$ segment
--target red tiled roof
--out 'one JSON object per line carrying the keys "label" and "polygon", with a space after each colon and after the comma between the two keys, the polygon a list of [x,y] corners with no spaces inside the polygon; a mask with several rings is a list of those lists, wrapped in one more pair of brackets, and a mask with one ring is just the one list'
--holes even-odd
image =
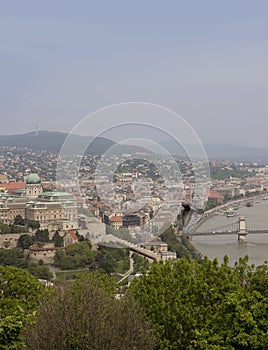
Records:
{"label": "red tiled roof", "polygon": [[3,188],[9,192],[11,192],[15,190],[21,189],[25,189],[25,183],[23,182],[11,182],[7,184],[0,184],[0,188]]}
{"label": "red tiled roof", "polygon": [[122,222],[123,221],[123,217],[121,216],[114,216],[110,218],[109,221],[112,222]]}
{"label": "red tiled roof", "polygon": [[224,196],[220,194],[219,193],[218,191],[214,190],[210,190],[208,194],[208,197],[211,198],[215,198],[219,200],[223,200],[224,198]]}
{"label": "red tiled roof", "polygon": [[70,236],[74,239],[72,240],[78,240],[78,239],[74,231],[75,230],[69,230],[69,232]]}

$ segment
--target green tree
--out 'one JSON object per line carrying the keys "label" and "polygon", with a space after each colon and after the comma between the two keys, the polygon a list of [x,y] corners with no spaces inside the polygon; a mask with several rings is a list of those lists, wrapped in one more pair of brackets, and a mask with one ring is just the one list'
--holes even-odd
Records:
{"label": "green tree", "polygon": [[11,228],[10,226],[6,224],[0,223],[0,234],[7,234],[11,233]]}
{"label": "green tree", "polygon": [[44,265],[44,266],[39,263],[38,265],[34,263],[30,263],[24,256],[24,253],[22,249],[15,248],[7,250],[5,249],[0,249],[0,264],[4,266],[12,266],[20,268],[27,270],[33,275],[39,278],[44,279],[50,280],[53,276],[48,267]]}
{"label": "green tree", "polygon": [[70,284],[64,287],[64,291],[56,289],[51,293],[47,294],[37,315],[37,319],[35,324],[28,328],[25,334],[25,338],[28,350],[34,349],[45,350],[56,349],[67,350],[71,349],[82,350],[90,349],[101,350],[111,349],[116,350],[129,350],[138,349],[145,350],[155,349],[156,339],[149,322],[145,320],[143,313],[138,303],[132,297],[126,297],[119,300],[115,300],[115,286],[107,276],[94,273],[87,273]]}
{"label": "green tree", "polygon": [[32,220],[28,220],[27,222],[27,226],[30,228],[34,229],[38,229],[40,228],[40,224],[39,221]]}
{"label": "green tree", "polygon": [[63,236],[62,238],[57,230],[53,236],[52,240],[54,243],[55,247],[62,247],[63,245]]}
{"label": "green tree", "polygon": [[126,272],[129,268],[130,264],[129,257],[129,250],[120,248],[112,247],[100,246],[98,252],[97,252],[95,257],[95,261],[99,269],[103,270],[104,272],[109,273],[117,272],[122,273]]}
{"label": "green tree", "polygon": [[55,266],[59,266],[60,268],[65,270],[78,268],[81,267],[86,267],[93,262],[95,253],[91,250],[91,245],[87,242],[79,242],[81,243],[76,243],[72,244],[67,247],[65,252],[61,251],[57,251],[55,255],[54,262]]}
{"label": "green tree", "polygon": [[23,344],[22,332],[27,324],[33,321],[34,317],[34,313],[38,306],[40,298],[42,294],[43,287],[38,283],[37,279],[25,271],[14,267],[8,267],[0,266],[0,288],[1,292],[0,299],[0,349],[16,349]]}
{"label": "green tree", "polygon": [[14,225],[24,225],[25,223],[25,221],[21,215],[17,215],[14,220]]}
{"label": "green tree", "polygon": [[41,265],[31,264],[28,269],[29,272],[34,276],[38,277],[39,279],[52,280],[53,276],[53,275],[50,271],[48,266],[46,265]]}
{"label": "green tree", "polygon": [[46,230],[42,230],[38,229],[35,234],[35,239],[40,242],[49,242],[49,233],[47,229]]}
{"label": "green tree", "polygon": [[154,263],[149,272],[138,280],[134,280],[131,285],[130,291],[143,307],[147,316],[152,322],[161,339],[161,349],[268,349],[267,331],[268,327],[267,312],[268,308],[267,289],[261,283],[267,281],[267,266],[255,269],[247,264],[247,259],[241,259],[233,269],[228,264],[227,256],[221,266],[216,259],[212,261],[205,259],[202,264],[185,257],[175,262]]}
{"label": "green tree", "polygon": [[12,249],[0,249],[0,264],[4,266],[13,266],[21,268],[25,268],[24,269],[28,267],[28,262],[26,258],[25,260],[24,254],[22,249],[14,248]]}
{"label": "green tree", "polygon": [[132,257],[134,262],[134,273],[140,273],[145,271],[149,269],[150,264],[148,260],[144,257],[143,257],[138,254],[134,253]]}
{"label": "green tree", "polygon": [[29,247],[33,244],[33,240],[32,236],[31,236],[27,234],[24,234],[20,236],[17,243],[17,247],[23,249],[23,250],[25,249],[29,249]]}
{"label": "green tree", "polygon": [[13,225],[10,225],[10,233],[24,233],[25,231],[25,227]]}
{"label": "green tree", "polygon": [[190,256],[194,259],[197,260],[201,259],[200,258],[198,254],[198,253],[193,245],[188,241],[187,237],[183,236],[177,237],[175,233],[174,228],[170,226],[161,234],[160,238],[165,242],[168,244],[168,249],[173,252],[176,252],[178,258]]}

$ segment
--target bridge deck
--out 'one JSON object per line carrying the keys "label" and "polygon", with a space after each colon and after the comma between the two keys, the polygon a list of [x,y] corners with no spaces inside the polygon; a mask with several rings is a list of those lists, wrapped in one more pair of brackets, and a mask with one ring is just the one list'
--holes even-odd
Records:
{"label": "bridge deck", "polygon": [[[238,234],[238,231],[215,231],[211,232],[199,232],[187,233],[184,235],[189,236],[205,236],[222,235],[229,235]],[[247,234],[257,234],[268,233],[268,229],[263,229],[259,230],[247,230]]]}

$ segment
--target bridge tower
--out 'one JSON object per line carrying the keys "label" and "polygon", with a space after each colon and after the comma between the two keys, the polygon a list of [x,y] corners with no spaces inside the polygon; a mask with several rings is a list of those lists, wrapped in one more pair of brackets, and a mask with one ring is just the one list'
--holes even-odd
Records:
{"label": "bridge tower", "polygon": [[240,242],[246,242],[246,238],[248,231],[247,233],[246,225],[246,221],[244,217],[239,217],[239,223],[238,240]]}

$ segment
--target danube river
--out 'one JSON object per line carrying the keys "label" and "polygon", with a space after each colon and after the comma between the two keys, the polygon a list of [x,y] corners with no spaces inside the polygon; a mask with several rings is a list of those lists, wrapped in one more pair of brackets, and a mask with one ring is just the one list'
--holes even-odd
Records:
{"label": "danube river", "polygon": [[[267,228],[267,233],[261,234],[247,234],[247,243],[239,243],[236,234],[228,235],[198,236],[194,236],[192,240],[193,245],[204,255],[206,255],[211,259],[218,258],[219,262],[222,262],[224,255],[228,255],[231,265],[241,257],[248,255],[251,263],[257,265],[264,263],[264,261],[268,259],[268,201],[263,201],[261,198],[257,204],[254,200],[252,207],[240,207],[236,212],[240,215],[245,217],[248,225],[255,224],[258,229]],[[238,216],[228,218],[223,214],[217,214],[201,225],[198,229],[199,232],[204,232],[208,230],[212,230],[215,228],[227,225],[238,221]]]}

